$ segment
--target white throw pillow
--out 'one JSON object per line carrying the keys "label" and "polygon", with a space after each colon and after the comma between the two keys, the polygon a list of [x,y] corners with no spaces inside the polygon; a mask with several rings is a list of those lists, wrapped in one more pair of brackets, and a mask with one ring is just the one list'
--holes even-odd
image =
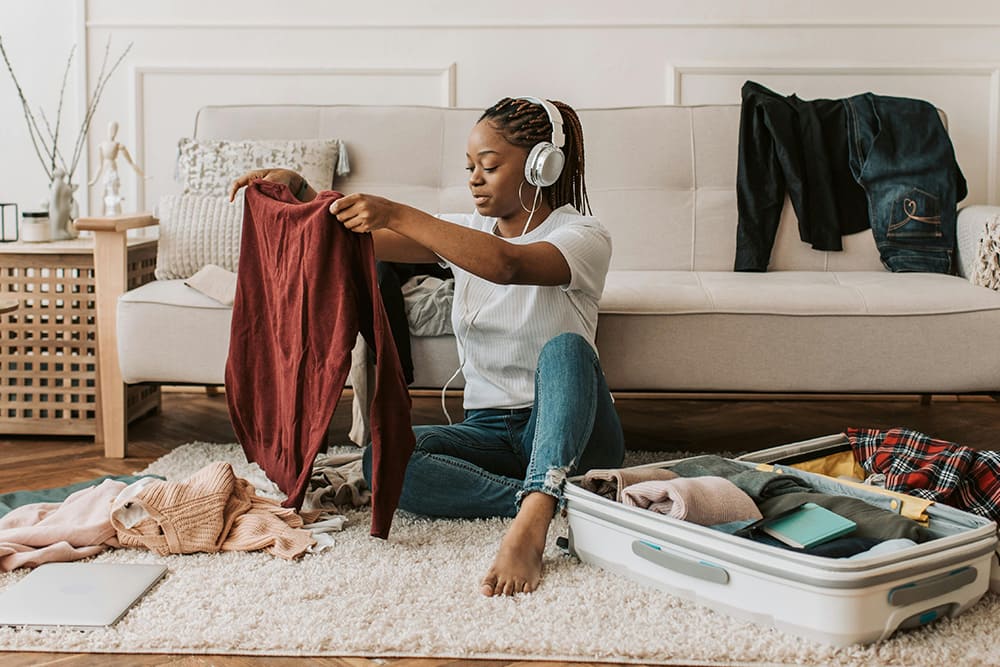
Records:
{"label": "white throw pillow", "polygon": [[317,190],[332,189],[335,173],[344,175],[349,169],[343,144],[340,140],[271,140],[249,141],[205,140],[183,138],[179,141],[176,177],[181,186],[183,194],[226,194],[231,184],[237,177],[250,170],[269,167],[292,169],[300,174]]}
{"label": "white throw pillow", "polygon": [[157,210],[160,222],[157,258],[155,277],[160,280],[189,278],[207,264],[213,264],[233,272],[237,271],[243,214],[243,193],[231,204],[227,196],[196,194],[168,195],[161,197]]}

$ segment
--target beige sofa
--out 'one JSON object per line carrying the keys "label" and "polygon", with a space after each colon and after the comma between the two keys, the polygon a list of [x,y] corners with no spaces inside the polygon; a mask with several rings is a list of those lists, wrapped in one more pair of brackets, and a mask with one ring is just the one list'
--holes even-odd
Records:
{"label": "beige sofa", "polygon": [[[1000,385],[1000,294],[971,284],[962,276],[889,273],[882,268],[870,231],[846,237],[844,252],[817,252],[799,240],[791,206],[786,206],[768,273],[733,273],[737,217],[735,188],[739,106],[656,106],[580,110],[585,135],[587,184],[593,211],[612,233],[614,250],[599,320],[598,348],[613,391],[923,393],[997,392]],[[397,106],[227,106],[202,108],[194,124],[197,138],[250,139],[341,138],[349,149],[352,172],[335,184],[341,192],[368,191],[404,201],[434,213],[472,210],[465,180],[465,139],[480,110]],[[150,215],[80,221],[80,228],[95,230],[100,330],[101,401],[107,454],[123,456],[125,435],[122,382],[222,384],[231,310],[176,281],[157,281],[125,292],[122,259],[125,229],[156,223]],[[459,364],[452,336],[414,338],[415,388],[440,388]],[[959,263],[966,272],[985,219],[1000,208],[970,207],[959,215]]]}

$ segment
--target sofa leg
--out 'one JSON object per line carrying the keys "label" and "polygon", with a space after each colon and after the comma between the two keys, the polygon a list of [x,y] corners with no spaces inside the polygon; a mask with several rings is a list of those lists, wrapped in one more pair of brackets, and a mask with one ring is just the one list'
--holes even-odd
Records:
{"label": "sofa leg", "polygon": [[932,401],[932,394],[920,394],[920,406],[930,406]]}

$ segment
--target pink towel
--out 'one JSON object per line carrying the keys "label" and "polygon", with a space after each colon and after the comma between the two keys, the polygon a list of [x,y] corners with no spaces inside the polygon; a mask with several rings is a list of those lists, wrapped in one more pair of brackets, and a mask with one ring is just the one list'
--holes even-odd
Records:
{"label": "pink towel", "polygon": [[127,484],[109,479],[98,485],[77,491],[60,503],[35,503],[16,508],[0,518],[0,570],[9,571],[22,567],[34,567],[43,563],[72,561],[95,555],[109,546],[118,547],[119,543],[110,521],[110,504]]}
{"label": "pink towel", "polygon": [[622,502],[627,505],[644,508],[679,519],[706,526],[744,520],[757,520],[763,518],[752,498],[728,480],[721,477],[703,476],[659,481],[647,481],[629,486],[622,490]]}

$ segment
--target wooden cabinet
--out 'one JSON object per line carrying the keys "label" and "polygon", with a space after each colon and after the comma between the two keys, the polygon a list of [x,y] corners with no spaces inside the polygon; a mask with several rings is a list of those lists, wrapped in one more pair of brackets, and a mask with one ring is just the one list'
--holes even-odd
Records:
{"label": "wooden cabinet", "polygon": [[[99,393],[96,298],[93,237],[36,244],[18,242],[0,244],[0,301],[16,303],[17,307],[0,316],[0,434],[91,435],[101,439]],[[138,238],[127,241],[127,280],[129,290],[153,279],[156,260],[156,240]],[[159,408],[160,397],[157,385],[132,385],[127,388],[127,412],[129,421]]]}

